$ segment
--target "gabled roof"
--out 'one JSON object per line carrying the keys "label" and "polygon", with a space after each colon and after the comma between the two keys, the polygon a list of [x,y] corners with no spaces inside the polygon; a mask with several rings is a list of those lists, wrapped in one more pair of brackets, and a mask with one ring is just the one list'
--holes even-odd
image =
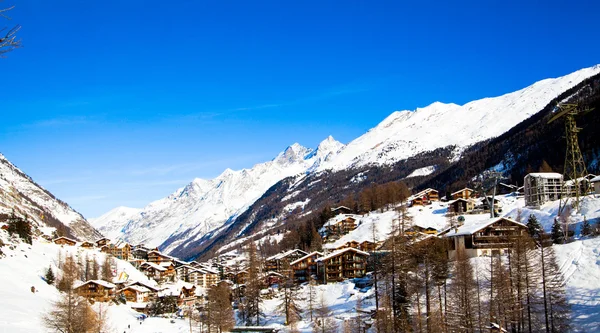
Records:
{"label": "gabled roof", "polygon": [[59,237],[58,237],[54,239],[53,238],[53,242],[57,242],[55,241],[62,239],[75,243],[78,243],[74,240],[63,236]]}
{"label": "gabled roof", "polygon": [[324,225],[324,227],[328,226],[335,225],[349,218],[353,219],[356,221],[360,220],[361,216],[354,214],[340,214],[336,216],[327,221]]}
{"label": "gabled roof", "polygon": [[475,200],[471,199],[457,198],[459,199],[452,200],[448,202],[448,205],[450,205],[458,201],[469,202],[475,203]]}
{"label": "gabled roof", "polygon": [[160,289],[153,286],[149,284],[140,281],[137,281],[127,284],[127,286],[131,286],[138,285],[142,286],[152,291],[156,292],[160,290]]}
{"label": "gabled roof", "polygon": [[290,263],[290,265],[293,265],[302,261],[314,255],[323,256],[323,253],[316,251],[313,252],[308,254],[303,257],[296,260]]}
{"label": "gabled roof", "polygon": [[593,178],[589,181],[593,183],[597,182],[600,182],[600,176],[597,176]]}
{"label": "gabled roof", "polygon": [[328,255],[317,259],[317,261],[324,261],[338,256],[346,252],[351,251],[356,252],[354,253],[361,254],[367,256],[369,256],[369,253],[353,248],[349,247],[351,248],[347,248],[333,252],[329,254]]}
{"label": "gabled roof", "polygon": [[89,280],[82,284],[77,287],[78,288],[85,285],[90,284],[95,284],[103,286],[108,289],[112,289],[117,287],[113,284],[109,282],[101,280]]}
{"label": "gabled roof", "polygon": [[468,190],[472,192],[474,191],[473,189],[466,187],[464,188],[459,190],[455,192],[451,193],[451,195],[457,194],[463,191]]}
{"label": "gabled roof", "polygon": [[275,275],[276,276],[280,277],[284,277],[284,275],[273,271],[269,271],[267,272],[266,272],[265,276]]}
{"label": "gabled roof", "polygon": [[119,292],[129,289],[133,290],[137,292],[147,293],[151,292],[149,291],[151,290],[143,286],[135,285],[129,285],[131,286],[127,286],[119,290]]}
{"label": "gabled roof", "polygon": [[163,257],[173,260],[177,260],[177,258],[173,257],[156,250],[153,250],[148,252],[148,255],[152,253],[155,253],[162,257]]}
{"label": "gabled roof", "polygon": [[452,228],[444,235],[447,237],[451,237],[467,235],[471,235],[478,231],[487,227],[493,224],[502,220],[508,221],[512,223],[526,228],[527,227],[523,224],[508,218],[504,217],[499,217],[480,221],[476,221],[466,222],[462,225],[456,228],[453,233]]}
{"label": "gabled roof", "polygon": [[338,206],[340,207],[331,208],[332,213],[334,211],[336,211],[341,209],[345,209],[351,211],[352,211],[352,209],[345,206]]}
{"label": "gabled roof", "polygon": [[140,265],[142,266],[148,266],[154,269],[161,271],[165,271],[168,270],[164,267],[158,265],[154,263],[149,262],[145,262]]}
{"label": "gabled roof", "polygon": [[266,259],[268,261],[275,260],[279,260],[285,258],[290,255],[296,252],[300,252],[304,255],[308,254],[306,252],[298,249],[292,249],[294,250],[290,250],[283,253],[277,254]]}
{"label": "gabled roof", "polygon": [[440,193],[436,190],[431,188],[427,188],[427,189],[421,191],[415,194],[408,198],[409,201],[417,198],[421,198],[431,192],[433,192]]}

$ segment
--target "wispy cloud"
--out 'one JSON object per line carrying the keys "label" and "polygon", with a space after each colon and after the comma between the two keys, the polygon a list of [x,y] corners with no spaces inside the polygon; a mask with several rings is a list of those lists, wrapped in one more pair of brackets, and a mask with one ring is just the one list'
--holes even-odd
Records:
{"label": "wispy cloud", "polygon": [[61,117],[41,120],[31,123],[23,125],[24,127],[31,128],[37,128],[58,127],[78,125],[89,124],[95,122],[95,118],[93,118],[86,116],[77,116],[73,117]]}

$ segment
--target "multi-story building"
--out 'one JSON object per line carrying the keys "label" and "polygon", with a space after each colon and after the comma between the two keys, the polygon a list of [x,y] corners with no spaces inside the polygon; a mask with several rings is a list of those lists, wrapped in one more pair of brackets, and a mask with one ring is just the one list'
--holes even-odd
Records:
{"label": "multi-story building", "polygon": [[563,193],[563,176],[558,173],[552,173],[531,173],[525,176],[524,181],[524,193],[526,206],[531,207],[539,207],[546,202],[560,199]]}
{"label": "multi-story building", "polygon": [[289,264],[294,261],[306,255],[306,252],[298,249],[294,249],[270,257],[266,259],[265,266],[265,271],[283,272],[285,270],[289,270]]}
{"label": "multi-story building", "polygon": [[320,252],[315,251],[300,258],[290,263],[290,265],[293,271],[293,275],[295,280],[300,283],[304,282],[309,281],[310,277],[318,274],[318,268],[317,259],[324,255]]}
{"label": "multi-story building", "polygon": [[323,278],[325,282],[335,282],[342,281],[346,279],[362,277],[366,274],[366,264],[369,253],[353,248],[346,248],[317,259],[321,270],[324,274]]}

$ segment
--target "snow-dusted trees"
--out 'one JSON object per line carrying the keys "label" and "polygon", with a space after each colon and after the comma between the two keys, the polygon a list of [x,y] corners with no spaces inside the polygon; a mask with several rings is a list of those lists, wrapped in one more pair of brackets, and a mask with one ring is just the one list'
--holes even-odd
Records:
{"label": "snow-dusted trees", "polygon": [[102,327],[102,323],[87,301],[83,298],[76,295],[74,291],[70,290],[63,293],[59,301],[54,303],[52,309],[46,314],[42,318],[45,327],[52,332],[69,333],[76,333],[99,332],[98,328]]}

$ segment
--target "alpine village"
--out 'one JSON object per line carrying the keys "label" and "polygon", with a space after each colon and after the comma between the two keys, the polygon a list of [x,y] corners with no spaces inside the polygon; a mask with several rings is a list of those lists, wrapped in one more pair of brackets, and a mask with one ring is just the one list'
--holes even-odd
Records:
{"label": "alpine village", "polygon": [[[75,180],[36,181],[8,159],[10,151],[0,157],[0,332],[123,333],[169,332],[210,333],[240,332],[275,333],[529,333],[600,332],[600,135],[600,64],[531,84],[520,90],[459,105],[439,102],[412,111],[396,111],[363,134],[345,144],[329,136],[314,149],[292,144],[272,159],[241,171],[228,169],[213,179],[196,178],[169,195],[140,208],[118,207],[95,218],[87,218],[74,209],[79,199],[105,200],[91,191],[64,202],[43,186]],[[290,102],[219,111],[207,116],[185,115],[179,124],[222,117],[322,101],[348,93],[335,91]],[[11,53],[8,61],[17,61],[21,51],[29,52],[15,36],[25,33],[34,48],[38,41],[17,27],[0,31],[0,55]],[[106,121],[102,116],[35,123],[36,128],[71,125],[84,127]],[[149,37],[168,55],[172,44],[168,39]],[[3,2],[0,6],[2,23],[16,12]],[[175,173],[170,167],[149,169],[157,173]],[[173,168],[201,170],[187,162]],[[346,90],[362,92],[372,90],[352,86]],[[160,118],[160,131],[171,121]],[[123,180],[125,187],[135,187],[134,181]],[[120,161],[111,174],[122,173]],[[157,179],[156,184],[173,184],[170,180]],[[152,16],[161,24],[169,18]],[[208,125],[194,131],[210,131]],[[10,134],[29,128],[23,125]]]}

